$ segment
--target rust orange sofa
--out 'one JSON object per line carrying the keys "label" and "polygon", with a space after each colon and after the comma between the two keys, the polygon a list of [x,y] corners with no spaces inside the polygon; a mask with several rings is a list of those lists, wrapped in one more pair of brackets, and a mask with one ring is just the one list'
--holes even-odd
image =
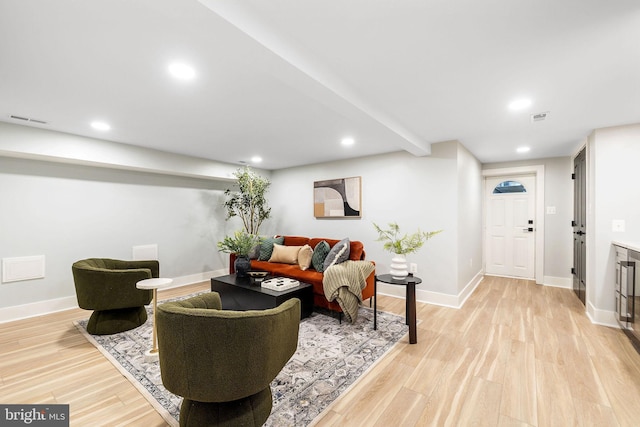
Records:
{"label": "rust orange sofa", "polygon": [[[298,265],[261,261],[253,259],[251,265],[251,270],[267,271],[272,275],[276,277],[286,277],[312,284],[314,296],[314,306],[321,307],[337,312],[341,313],[342,311],[339,305],[336,301],[328,301],[324,295],[323,284],[323,273],[317,271],[311,267],[306,270],[301,270]],[[284,236],[284,246],[302,246],[308,244],[313,248],[322,241],[326,241],[331,248],[340,241],[339,239],[319,238],[312,238],[300,236]],[[358,241],[350,241],[350,260],[365,260],[365,251],[362,243]],[[374,294],[375,271],[366,278],[366,287],[362,291],[363,301],[371,298]],[[231,253],[230,268],[230,273],[234,274],[234,255]]]}

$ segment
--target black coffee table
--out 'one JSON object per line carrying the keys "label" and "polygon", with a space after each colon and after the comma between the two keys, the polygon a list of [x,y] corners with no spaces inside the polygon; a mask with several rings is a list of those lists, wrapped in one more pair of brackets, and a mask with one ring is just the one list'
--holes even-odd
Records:
{"label": "black coffee table", "polygon": [[237,277],[235,273],[230,275],[222,276],[211,278],[211,290],[219,293],[221,298],[223,309],[230,310],[259,310],[277,307],[284,302],[292,298],[298,298],[301,302],[301,318],[307,317],[313,312],[313,292],[312,285],[307,283],[300,283],[299,286],[282,291],[278,291],[262,288],[259,283],[255,283],[250,277]]}

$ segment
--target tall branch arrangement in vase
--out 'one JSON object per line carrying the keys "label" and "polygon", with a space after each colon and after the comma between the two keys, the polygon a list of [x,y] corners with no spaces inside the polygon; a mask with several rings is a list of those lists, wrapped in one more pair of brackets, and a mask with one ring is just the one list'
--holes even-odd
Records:
{"label": "tall branch arrangement in vase", "polygon": [[227,198],[224,204],[227,211],[227,220],[233,217],[239,217],[242,219],[245,231],[252,235],[258,235],[259,228],[264,220],[269,218],[271,210],[266,199],[266,193],[271,183],[269,180],[257,174],[248,167],[245,167],[236,171],[233,175],[237,178],[238,192],[230,189],[225,190],[225,195]]}

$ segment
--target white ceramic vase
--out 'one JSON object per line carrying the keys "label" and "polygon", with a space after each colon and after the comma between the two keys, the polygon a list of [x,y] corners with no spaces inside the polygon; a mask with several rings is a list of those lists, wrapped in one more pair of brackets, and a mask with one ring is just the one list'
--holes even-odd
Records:
{"label": "white ceramic vase", "polygon": [[395,254],[391,260],[390,271],[391,277],[398,280],[402,280],[406,278],[408,274],[408,270],[407,266],[406,257],[404,254]]}

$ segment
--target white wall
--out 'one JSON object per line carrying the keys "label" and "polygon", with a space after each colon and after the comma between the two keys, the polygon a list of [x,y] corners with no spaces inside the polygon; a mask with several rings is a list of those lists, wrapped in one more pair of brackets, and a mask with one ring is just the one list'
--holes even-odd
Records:
{"label": "white wall", "polygon": [[[571,176],[573,170],[572,159],[568,157],[560,157],[522,161],[484,164],[482,169],[492,169],[539,165],[544,165],[545,224],[544,243],[544,275],[547,281],[551,280],[558,283],[570,283],[572,277],[570,271],[573,266],[573,239],[571,223],[573,216],[573,183]],[[556,207],[556,214],[546,214],[546,207]]]}
{"label": "white wall", "polygon": [[[608,323],[606,319],[599,318],[599,311],[614,312],[614,290],[615,257],[611,244],[612,240],[640,242],[640,188],[638,177],[638,167],[640,163],[640,124],[631,125],[595,130],[588,140],[588,159],[589,163],[588,176],[589,187],[588,206],[589,223],[587,229],[587,299],[589,314],[597,321]],[[612,220],[626,220],[626,232],[612,232]]]}
{"label": "white wall", "polygon": [[46,255],[46,278],[0,284],[0,308],[27,304],[39,301],[75,296],[70,264],[77,260],[90,257],[107,257],[121,259],[132,259],[132,247],[136,245],[157,244],[158,248],[161,274],[166,277],[178,277],[221,269],[226,259],[217,251],[215,244],[225,231],[224,212],[221,207],[224,186],[217,182],[87,167],[0,157],[0,224],[2,228],[0,244],[0,258]]}
{"label": "white wall", "polygon": [[458,270],[459,274],[458,281],[458,292],[461,292],[464,288],[482,269],[482,232],[483,228],[482,217],[482,172],[480,162],[462,145],[457,145],[458,173],[457,191],[458,195]]}
{"label": "white wall", "polygon": [[[265,223],[264,234],[304,235],[312,237],[349,238],[363,242],[368,259],[375,261],[377,272],[388,272],[391,254],[382,250],[382,243],[376,241],[378,236],[373,227],[373,223],[383,226],[396,221],[405,232],[413,232],[419,228],[424,231],[443,229],[444,232],[434,237],[418,253],[407,255],[408,262],[418,264],[418,275],[423,281],[418,290],[448,295],[458,295],[466,279],[475,276],[466,269],[459,275],[459,204],[464,203],[465,215],[481,217],[481,206],[473,191],[480,192],[481,178],[477,162],[466,150],[462,151],[463,160],[459,167],[457,141],[432,145],[432,156],[418,157],[402,152],[274,171],[272,175],[272,189],[269,195],[274,220]],[[353,176],[362,176],[362,219],[316,219],[313,215],[313,181]],[[477,229],[470,240],[464,240],[464,255],[460,258],[481,257],[481,229]],[[458,168],[463,169],[470,196],[468,201],[458,193]],[[477,225],[463,220],[465,231]]]}
{"label": "white wall", "polygon": [[[223,206],[224,190],[234,185],[231,178],[238,166],[24,126],[0,123],[0,258],[45,255],[45,278],[39,279],[0,283],[0,321],[30,316],[75,306],[75,294],[70,265],[77,260],[90,257],[108,257],[132,260],[132,246],[158,244],[161,275],[176,279],[176,285],[204,280],[212,274],[227,271],[228,255],[217,252],[216,243],[225,235],[243,226],[237,218],[226,222]],[[256,171],[269,177],[266,171]]]}

